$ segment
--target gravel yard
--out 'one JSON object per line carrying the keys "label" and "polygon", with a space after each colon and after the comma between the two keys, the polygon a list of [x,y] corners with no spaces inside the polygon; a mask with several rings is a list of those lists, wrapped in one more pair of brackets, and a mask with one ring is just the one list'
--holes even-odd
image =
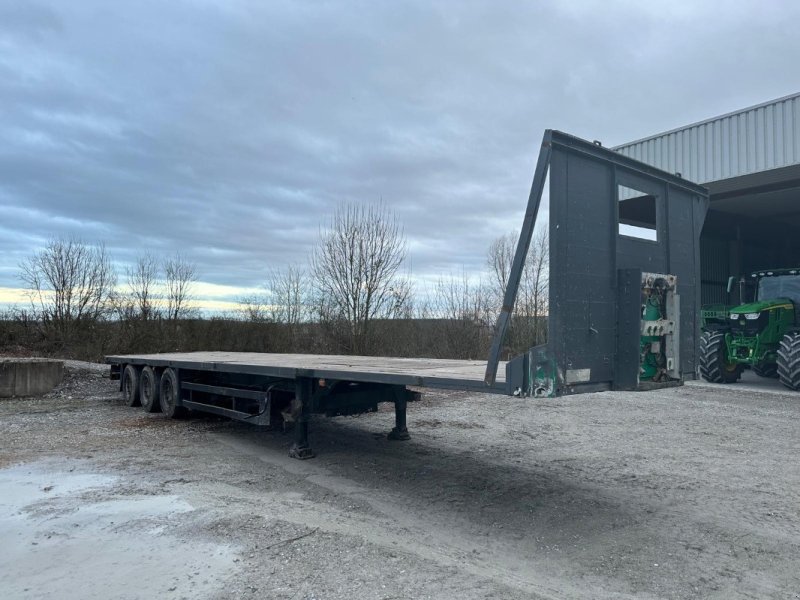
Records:
{"label": "gravel yard", "polygon": [[0,589],[4,598],[273,598],[277,599],[574,598],[800,598],[800,397],[764,381],[728,387],[697,383],[657,392],[596,394],[542,400],[432,391],[409,408],[410,442],[388,442],[384,435],[394,425],[391,411],[312,421],[311,442],[319,457],[307,462],[287,458],[291,435],[206,416],[174,421],[125,406],[104,365],[68,362],[65,383],[43,398],[0,400]]}

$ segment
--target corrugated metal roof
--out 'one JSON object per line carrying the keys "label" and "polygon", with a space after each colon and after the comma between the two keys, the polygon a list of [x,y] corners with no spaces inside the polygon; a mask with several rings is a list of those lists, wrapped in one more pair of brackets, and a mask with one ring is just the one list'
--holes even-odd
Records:
{"label": "corrugated metal roof", "polygon": [[704,183],[792,165],[800,164],[800,92],[771,101],[615,147],[622,154],[670,172],[679,172],[684,178],[697,183]]}

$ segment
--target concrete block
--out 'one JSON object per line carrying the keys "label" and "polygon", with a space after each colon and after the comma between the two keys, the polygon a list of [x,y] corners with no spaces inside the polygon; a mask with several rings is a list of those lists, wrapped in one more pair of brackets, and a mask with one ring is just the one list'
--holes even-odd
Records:
{"label": "concrete block", "polygon": [[63,362],[59,360],[31,358],[0,358],[0,397],[31,396],[42,395],[52,390],[63,379]]}

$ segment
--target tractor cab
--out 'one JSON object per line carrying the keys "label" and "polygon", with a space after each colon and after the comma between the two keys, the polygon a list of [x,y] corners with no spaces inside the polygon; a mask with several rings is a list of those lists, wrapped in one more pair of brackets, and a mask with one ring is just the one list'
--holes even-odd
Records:
{"label": "tractor cab", "polygon": [[780,269],[776,270],[755,272],[751,274],[751,278],[757,282],[755,300],[762,301],[788,299],[795,305],[800,306],[800,269]]}
{"label": "tractor cab", "polygon": [[[774,333],[782,336],[786,326],[795,323],[795,306],[800,306],[800,269],[783,269],[754,272],[748,278],[742,277],[740,281],[740,297],[744,303],[728,309],[729,326],[733,332],[748,336],[756,335],[770,327],[781,329]],[[753,300],[748,302],[749,297]]]}

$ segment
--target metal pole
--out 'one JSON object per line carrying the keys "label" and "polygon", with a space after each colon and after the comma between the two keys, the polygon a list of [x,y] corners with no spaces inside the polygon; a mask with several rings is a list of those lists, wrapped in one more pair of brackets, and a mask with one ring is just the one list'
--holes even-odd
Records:
{"label": "metal pole", "polygon": [[410,439],[410,435],[407,428],[406,413],[407,415],[407,400],[408,390],[404,387],[395,388],[395,426],[388,435],[388,440],[401,441]]}
{"label": "metal pole", "polygon": [[502,308],[497,320],[495,334],[488,358],[484,381],[488,385],[493,385],[496,379],[497,370],[502,346],[516,299],[519,285],[529,248],[543,191],[551,156],[551,130],[545,130],[531,188],[527,207],[514,258],[505,291]]}
{"label": "metal pole", "polygon": [[289,452],[289,456],[293,458],[304,459],[313,458],[314,454],[308,442],[308,434],[311,406],[311,379],[304,377],[295,379],[295,390],[296,398],[301,404],[301,411],[295,424],[294,435],[295,441]]}

